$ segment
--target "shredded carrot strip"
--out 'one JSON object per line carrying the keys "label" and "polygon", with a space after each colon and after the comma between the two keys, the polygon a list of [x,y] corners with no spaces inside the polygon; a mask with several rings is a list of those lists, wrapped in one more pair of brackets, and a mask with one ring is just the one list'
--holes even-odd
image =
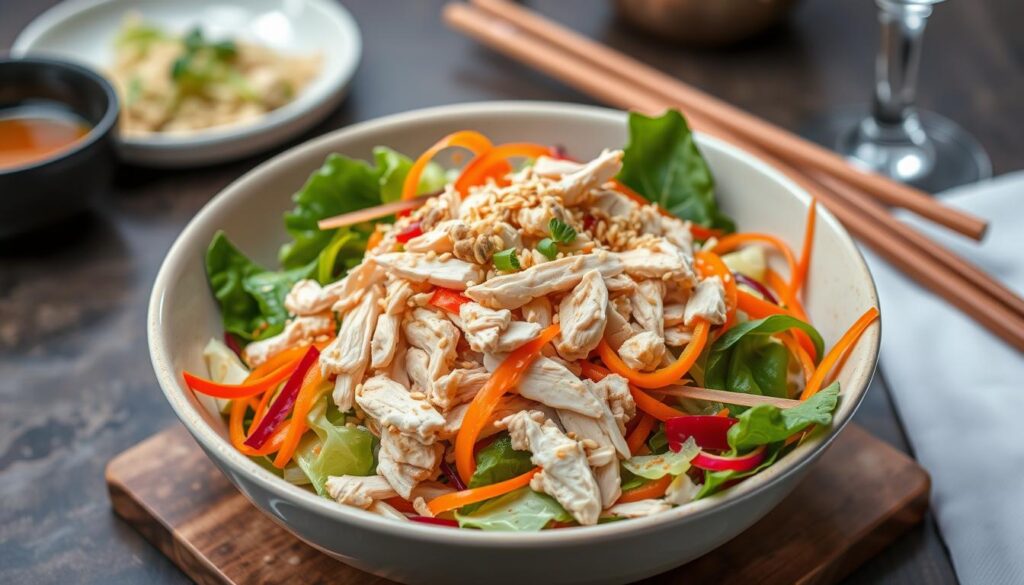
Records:
{"label": "shredded carrot strip", "polygon": [[812,396],[820,390],[829,371],[832,367],[846,352],[852,348],[868,326],[878,318],[879,313],[877,308],[871,307],[848,329],[822,360],[811,379],[809,380],[800,397],[801,400],[805,400]]}
{"label": "shredded carrot strip", "polygon": [[792,252],[786,243],[774,235],[754,232],[747,233],[737,233],[723,236],[711,251],[720,255],[733,251],[738,248],[751,243],[762,243],[767,244],[779,251],[783,256],[787,264],[791,275],[795,274],[797,269],[797,262]]}
{"label": "shredded carrot strip", "polygon": [[729,416],[730,412],[729,408],[728,407],[724,407],[716,413],[715,416],[721,417],[725,417]]}
{"label": "shredded carrot strip", "polygon": [[655,418],[644,412],[636,426],[630,433],[626,440],[631,455],[637,455],[639,450],[643,446],[654,427],[657,422]]}
{"label": "shredded carrot strip", "polygon": [[817,200],[816,196],[812,198],[808,211],[803,242],[800,258],[796,266],[796,271],[792,274],[790,286],[795,300],[804,283],[809,268],[815,231]]}
{"label": "shredded carrot strip", "polygon": [[[757,296],[748,293],[742,290],[738,290],[738,308],[744,311],[753,319],[760,319],[774,314],[787,315],[799,318],[791,312]],[[817,358],[817,353],[813,343],[808,335],[803,331],[794,329],[793,332],[801,346],[806,350],[809,356],[814,360]]]}
{"label": "shredded carrot strip", "polygon": [[247,438],[243,429],[243,421],[246,410],[252,404],[252,399],[241,399],[233,401],[229,417],[229,437],[233,446],[239,451],[248,456],[259,456],[268,455],[278,450],[284,441],[285,435],[285,427],[279,428],[275,432],[260,449],[255,449],[243,444]]}
{"label": "shredded carrot strip", "polygon": [[497,178],[509,172],[510,167],[506,159],[513,157],[521,157],[534,158],[551,154],[551,149],[545,146],[529,143],[509,143],[496,146],[484,152],[478,154],[477,158],[468,163],[454,184],[455,190],[464,196],[471,187],[483,184],[490,177]]}
{"label": "shredded carrot strip", "polygon": [[383,238],[383,232],[375,229],[368,239],[366,249],[371,250],[375,248],[379,245]]}
{"label": "shredded carrot strip", "polygon": [[781,341],[791,354],[795,356],[800,364],[805,386],[813,376],[815,369],[814,364],[810,357],[804,349],[790,332],[787,332],[776,336]]}
{"label": "shredded carrot strip", "polygon": [[208,379],[196,376],[188,372],[183,372],[183,376],[187,386],[194,391],[214,397],[226,399],[239,399],[252,397],[269,390],[287,378],[295,368],[298,362],[296,361],[281,366],[277,369],[261,377],[254,378],[251,374],[247,380],[251,381],[236,385],[220,384]]}
{"label": "shredded carrot strip", "polygon": [[517,386],[524,372],[540,353],[541,349],[559,333],[560,329],[556,323],[545,328],[537,338],[513,351],[499,366],[481,389],[471,401],[455,439],[455,454],[456,466],[460,476],[467,485],[475,470],[474,445],[494,409],[503,395]]}
{"label": "shredded carrot strip", "polygon": [[428,507],[432,513],[436,515],[459,508],[466,505],[479,502],[499,496],[528,485],[533,476],[541,470],[537,468],[508,480],[485,486],[445,494],[433,499],[428,503]]}
{"label": "shredded carrot strip", "polygon": [[254,417],[247,432],[250,436],[258,426],[266,412],[266,410],[270,403],[271,399],[275,393],[275,389],[269,389],[264,393],[254,411]]}
{"label": "shredded carrot strip", "polygon": [[409,200],[416,197],[420,178],[428,163],[441,151],[449,147],[462,147],[478,155],[491,148],[493,144],[482,134],[475,131],[458,131],[444,137],[421,154],[413,164],[405,178],[402,193],[402,200]]}
{"label": "shredded carrot strip", "polygon": [[[663,421],[674,418],[688,415],[667,405],[631,384],[629,389],[638,409],[659,421]],[[595,381],[599,381],[608,375],[609,371],[596,364],[583,361],[580,364],[583,375]]]}
{"label": "shredded carrot strip", "polygon": [[320,363],[318,358],[306,373],[299,391],[293,410],[292,416],[288,425],[281,425],[288,430],[284,443],[278,451],[273,463],[276,468],[283,468],[291,460],[302,436],[308,428],[307,416],[315,402],[321,395],[325,386]]}
{"label": "shredded carrot strip", "polygon": [[641,388],[659,388],[677,383],[684,377],[698,358],[707,341],[710,328],[709,322],[699,318],[695,325],[692,338],[676,360],[670,365],[653,372],[641,372],[630,368],[606,342],[602,339],[597,349],[599,355],[606,366],[612,371],[624,377]]}
{"label": "shredded carrot strip", "polygon": [[264,376],[285,364],[297,364],[309,349],[308,344],[303,346],[287,349],[271,357],[265,362],[252,370],[249,377],[254,379]]}
{"label": "shredded carrot strip", "polygon": [[651,481],[635,488],[625,491],[616,502],[616,504],[626,503],[655,498],[663,496],[666,492],[673,479],[672,475],[666,475],[659,479]]}
{"label": "shredded carrot strip", "polygon": [[784,304],[796,316],[805,322],[809,322],[803,306],[788,284],[782,278],[779,274],[770,268],[768,268],[765,273],[768,286],[776,291]]}

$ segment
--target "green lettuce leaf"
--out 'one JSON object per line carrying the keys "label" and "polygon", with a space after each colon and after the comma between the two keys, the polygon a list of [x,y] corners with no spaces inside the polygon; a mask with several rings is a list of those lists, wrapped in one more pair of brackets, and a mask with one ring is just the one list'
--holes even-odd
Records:
{"label": "green lettuce leaf", "polygon": [[364,476],[373,474],[376,467],[373,454],[374,438],[370,432],[360,427],[351,428],[331,421],[330,412],[326,399],[322,399],[309,415],[308,421],[315,434],[305,438],[296,450],[295,459],[300,469],[304,472],[319,495],[325,495],[325,484],[329,476],[351,475]]}
{"label": "green lettuce leaf", "polygon": [[511,438],[507,432],[501,434],[490,444],[479,451],[476,456],[477,467],[468,484],[469,489],[500,482],[520,475],[533,469],[534,465],[530,460],[531,452],[514,450],[511,445]]}
{"label": "green lettuce leaf", "polygon": [[707,387],[751,394],[780,397],[788,397],[787,370],[791,355],[785,347],[772,339],[772,335],[794,328],[804,331],[811,338],[819,356],[822,352],[824,344],[820,335],[811,325],[787,315],[773,315],[762,319],[743,322],[733,327],[715,342],[704,359],[703,382]]}
{"label": "green lettuce leaf", "polygon": [[730,428],[727,436],[730,445],[736,452],[743,452],[758,446],[783,441],[793,434],[813,425],[829,425],[838,402],[839,382],[837,381],[796,406],[784,409],[769,405],[760,405],[746,410],[738,416],[738,422]]}
{"label": "green lettuce leaf", "polygon": [[238,250],[222,232],[216,233],[207,251],[205,261],[208,279],[220,307],[225,330],[247,341],[261,339],[275,335],[281,331],[287,318],[287,312],[283,305],[284,297],[296,281],[311,274],[313,265],[282,272],[271,272],[253,262]]}
{"label": "green lettuce leaf", "polygon": [[[411,159],[389,148],[380,146],[374,149],[374,157],[380,174],[379,179],[382,202],[386,203],[400,200],[405,179],[413,163]],[[444,169],[438,164],[431,162],[426,165],[420,177],[418,188],[418,194],[435,192],[443,188],[447,181]]]}
{"label": "green lettuce leaf", "polygon": [[735,228],[735,223],[718,209],[714,191],[714,179],[696,144],[684,117],[677,110],[669,110],[661,117],[653,118],[634,113],[629,114],[629,143],[624,150],[623,164],[618,179],[649,200],[657,203],[676,216],[706,226],[732,232]]}
{"label": "green lettuce leaf", "polygon": [[548,495],[536,492],[528,487],[524,487],[487,501],[470,513],[456,512],[455,516],[461,528],[475,528],[487,531],[540,531],[552,521],[569,522],[573,520],[560,504]]}
{"label": "green lettuce leaf", "polygon": [[676,476],[686,472],[690,467],[690,462],[700,451],[693,438],[689,437],[678,453],[670,450],[664,453],[655,455],[645,455],[633,456],[621,464],[634,475],[651,480],[656,480],[668,475]]}

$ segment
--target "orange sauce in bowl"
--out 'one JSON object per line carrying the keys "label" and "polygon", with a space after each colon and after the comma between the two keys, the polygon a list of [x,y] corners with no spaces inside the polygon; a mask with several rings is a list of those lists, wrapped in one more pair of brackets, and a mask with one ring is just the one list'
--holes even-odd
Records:
{"label": "orange sauce in bowl", "polygon": [[90,130],[89,126],[72,113],[57,108],[15,108],[8,110],[0,110],[0,170],[29,164],[43,160],[66,150],[83,138]]}

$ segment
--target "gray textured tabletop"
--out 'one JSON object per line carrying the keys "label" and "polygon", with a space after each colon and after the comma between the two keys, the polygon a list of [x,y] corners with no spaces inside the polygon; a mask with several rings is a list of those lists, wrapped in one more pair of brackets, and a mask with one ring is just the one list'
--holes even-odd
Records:
{"label": "gray textured tabletop", "polygon": [[[275,153],[271,152],[235,163],[182,172],[121,167],[114,188],[95,214],[32,238],[0,245],[0,583],[180,583],[188,579],[109,510],[102,472],[108,458],[174,422],[151,372],[144,329],[146,300],[158,266],[177,233],[200,207],[230,181]],[[805,128],[830,109],[867,98],[877,34],[874,5],[868,0],[806,0],[788,25],[754,42],[719,52],[697,52],[650,40],[615,23],[607,2],[592,0],[531,1],[531,6],[789,129]],[[533,99],[591,103],[590,99],[490,52],[442,27],[439,17],[441,1],[348,0],[364,35],[365,55],[348,100],[327,121],[295,143],[346,124],[419,107],[476,100]],[[991,155],[998,174],[1024,164],[1024,36],[1019,35],[1024,5],[1016,0],[954,1],[938,6],[929,31],[922,74],[921,104],[954,118],[980,139]],[[950,563],[931,517],[848,578],[849,583],[955,583]],[[909,449],[883,383],[876,381],[856,421],[900,449]],[[10,46],[20,29],[53,1],[0,0],[0,48]]]}

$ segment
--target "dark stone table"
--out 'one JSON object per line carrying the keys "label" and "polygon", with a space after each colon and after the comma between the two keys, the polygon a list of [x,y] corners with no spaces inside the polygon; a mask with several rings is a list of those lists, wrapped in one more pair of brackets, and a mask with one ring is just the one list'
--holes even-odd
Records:
{"label": "dark stone table", "polygon": [[[179,583],[187,579],[165,558],[110,512],[102,472],[108,458],[175,421],[158,390],[149,364],[144,325],[147,298],[159,264],[178,232],[197,210],[230,181],[274,154],[270,152],[235,163],[184,171],[120,168],[114,189],[95,214],[37,236],[0,245],[0,583]],[[802,129],[833,108],[867,98],[877,34],[873,4],[867,0],[806,0],[788,25],[751,43],[719,52],[693,51],[650,40],[614,22],[607,2],[592,0],[535,2],[542,11],[785,127]],[[362,28],[366,53],[347,102],[322,125],[294,143],[356,121],[425,106],[478,100],[525,99],[590,102],[585,96],[481,48],[444,28],[439,21],[440,1],[350,0],[348,4]],[[954,118],[981,140],[992,156],[997,173],[1013,170],[1024,162],[1024,67],[1023,4],[1017,0],[970,0],[938,5],[929,33],[922,75],[922,104]],[[950,562],[931,518],[848,578],[851,583],[954,583]],[[877,383],[856,418],[860,424],[901,449],[909,448],[883,383]],[[0,47],[9,47],[20,29],[53,1],[0,0]]]}

